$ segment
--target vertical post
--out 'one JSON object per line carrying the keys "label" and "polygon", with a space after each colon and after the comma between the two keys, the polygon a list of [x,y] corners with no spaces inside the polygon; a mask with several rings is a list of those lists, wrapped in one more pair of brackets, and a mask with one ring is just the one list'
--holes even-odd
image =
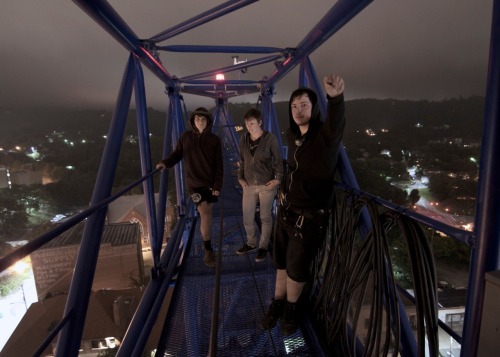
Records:
{"label": "vertical post", "polygon": [[[186,207],[186,195],[185,193],[186,189],[184,175],[184,164],[181,160],[174,168],[176,184],[177,203],[179,211],[179,215],[181,216],[185,215]],[[175,146],[181,135],[185,131],[185,127],[182,112],[182,108],[180,104],[180,98],[177,94],[173,97],[175,100],[172,107],[173,110],[171,120],[173,120],[172,132],[170,135],[172,135],[172,145]],[[164,134],[169,135],[169,133]]]}
{"label": "vertical post", "polygon": [[27,305],[25,293],[24,286],[24,281],[22,281],[20,286],[22,291],[23,299],[23,300],[25,307],[26,311],[28,310],[28,306]]}
{"label": "vertical post", "polygon": [[[231,145],[231,151],[238,153],[239,158],[239,138],[236,132],[235,125],[231,117],[227,107],[228,102],[226,97],[220,102],[220,114],[217,115],[220,121],[220,125],[224,128],[224,136],[226,139],[225,145]],[[219,111],[215,112],[219,113]]]}
{"label": "vertical post", "polygon": [[[146,101],[145,96],[144,79],[142,68],[138,59],[134,57],[135,68],[136,72],[136,79],[134,85],[134,90],[136,106],[136,113],[141,164],[142,177],[146,175],[152,171],[148,121]],[[152,176],[143,182],[143,193],[145,201],[146,215],[149,235],[152,246],[153,268],[158,269],[161,246],[161,242],[159,241],[155,208],[153,177]]]}
{"label": "vertical post", "polygon": [[[164,170],[161,173],[159,190],[157,212],[157,237],[162,243],[165,227],[165,223],[166,209],[168,201],[168,171]],[[172,149],[172,139],[173,107],[175,102],[175,98],[172,98],[174,91],[170,88],[168,88],[169,103],[168,112],[166,119],[166,123],[164,137],[162,157],[163,158],[167,157],[170,153]],[[177,97],[180,95],[176,92]],[[161,244],[160,245],[160,252],[161,250]]]}
{"label": "vertical post", "polygon": [[[309,86],[313,88],[317,94],[320,107],[321,114],[324,119],[327,115],[327,104],[326,95],[324,92],[322,81],[318,77],[316,72],[308,56],[307,56],[301,60],[301,73],[304,72],[303,79],[304,82],[300,84],[304,86]],[[340,146],[343,147],[343,145]]]}
{"label": "vertical post", "polygon": [[268,88],[263,86],[261,86],[261,92],[259,96],[260,107],[259,108],[261,112],[262,116],[263,124],[263,129],[270,131],[271,131],[270,117],[269,110],[269,105],[270,99],[267,93]]}
{"label": "vertical post", "polygon": [[278,145],[279,145],[282,157],[285,158],[285,152],[283,144],[282,136],[278,121],[276,112],[275,107],[272,101],[274,86],[263,86],[261,93],[261,110],[264,123],[264,128],[274,134],[278,140]]}
{"label": "vertical post", "polygon": [[282,135],[279,124],[275,106],[273,100],[272,102],[272,98],[269,98],[268,104],[269,106],[269,116],[271,124],[271,132],[273,132],[277,138],[278,140],[278,144],[280,148],[281,154],[284,159],[284,152],[282,136]]}
{"label": "vertical post", "polygon": [[463,342],[461,350],[461,356],[473,356],[477,354],[482,317],[485,287],[485,273],[500,269],[500,202],[498,198],[500,194],[500,170],[497,165],[500,157],[500,24],[500,0],[495,0],[493,6],[492,28],[490,42],[489,67],[488,72],[484,115],[483,134],[479,172],[476,214],[475,219],[475,241],[471,242],[472,254],[469,272],[469,283],[463,334]]}
{"label": "vertical post", "polygon": [[[56,357],[65,357],[78,356],[87,311],[101,240],[107,207],[91,215],[86,222],[67,301],[65,309],[64,316],[70,315],[69,321],[61,330],[56,351]],[[127,63],[114,113],[96,180],[91,201],[91,206],[96,204],[110,195],[118,161],[120,149],[123,138],[131,97],[135,75],[133,55],[131,54]]]}

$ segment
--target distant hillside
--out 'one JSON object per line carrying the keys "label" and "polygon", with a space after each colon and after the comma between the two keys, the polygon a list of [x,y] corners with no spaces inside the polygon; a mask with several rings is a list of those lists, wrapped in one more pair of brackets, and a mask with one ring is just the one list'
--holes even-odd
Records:
{"label": "distant hillside", "polygon": [[[47,135],[54,131],[75,134],[82,137],[102,136],[108,133],[112,117],[112,113],[108,111],[88,110],[79,111],[46,109],[34,110],[22,110],[0,112],[0,121],[1,125],[0,136],[0,145],[10,146],[11,145],[22,145],[26,143],[39,142]],[[149,129],[154,131],[163,133],[166,114],[152,109],[148,109],[149,121]],[[136,132],[136,122],[135,111],[131,110],[128,116],[127,123],[127,132]]]}
{"label": "distant hillside", "polygon": [[[480,140],[482,131],[484,98],[480,97],[453,99],[436,102],[426,101],[407,101],[388,99],[384,100],[374,99],[363,99],[346,101],[346,117],[347,121],[345,135],[349,136],[354,133],[368,129],[379,130],[383,128],[411,137],[416,124],[420,123],[423,128],[433,129],[450,127],[449,135],[463,138],[467,140]],[[235,124],[243,124],[243,115],[248,108],[255,107],[255,104],[245,103],[243,104],[230,104],[229,112]],[[275,104],[280,127],[287,128],[289,124],[288,111],[288,102],[279,102]]]}
{"label": "distant hillside", "polygon": [[425,128],[433,128],[452,126],[455,134],[468,139],[480,138],[482,130],[484,98],[480,97],[472,97],[467,99],[453,99],[436,102],[424,101],[408,101],[367,99],[355,100],[346,102],[346,114],[348,121],[348,130],[364,130],[368,128],[375,129],[388,128],[394,130],[405,130],[419,123]]}
{"label": "distant hillside", "polygon": [[[351,133],[368,129],[378,130],[382,128],[386,128],[405,136],[411,137],[416,124],[420,123],[425,128],[451,127],[450,135],[467,139],[480,140],[482,129],[484,98],[478,97],[473,97],[465,99],[451,99],[438,102],[365,99],[346,101],[346,115],[347,119],[346,134],[347,138]],[[0,112],[0,145],[8,146],[36,142],[54,131],[71,133],[84,137],[95,135],[103,136],[107,133],[112,116],[112,112],[92,110],[81,111],[57,110],[20,110]],[[153,109],[148,109],[150,131],[163,134],[166,114]],[[229,113],[235,124],[242,125],[244,112],[251,107],[255,107],[255,103],[229,103]],[[275,107],[281,128],[288,128],[288,102],[276,102]],[[131,111],[128,118],[127,130],[132,133],[136,132],[135,112]]]}

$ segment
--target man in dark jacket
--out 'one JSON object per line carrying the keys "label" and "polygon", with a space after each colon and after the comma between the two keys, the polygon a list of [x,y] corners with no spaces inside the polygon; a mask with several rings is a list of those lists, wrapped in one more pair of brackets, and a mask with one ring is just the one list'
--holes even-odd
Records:
{"label": "man in dark jacket", "polygon": [[325,122],[321,121],[321,116],[316,93],[308,88],[299,88],[292,93],[289,104],[290,127],[285,135],[288,147],[287,172],[282,188],[276,234],[273,251],[273,258],[277,269],[274,299],[261,322],[261,327],[267,330],[275,326],[278,320],[282,317],[281,328],[283,335],[289,335],[296,330],[298,317],[297,302],[309,277],[309,268],[319,248],[324,240],[329,217],[329,210],[332,204],[335,174],[339,149],[345,125],[343,92],[345,83],[341,77],[329,75],[324,78],[324,85],[328,101],[328,115]]}
{"label": "man in dark jacket", "polygon": [[[244,118],[247,133],[242,136],[240,142],[240,167],[238,175],[238,180],[243,190],[242,204],[243,222],[248,241],[235,252],[238,254],[244,254],[258,249],[255,261],[260,262],[266,259],[273,223],[272,208],[275,197],[283,176],[283,164],[278,141],[275,135],[263,129],[262,115],[259,110],[252,108],[245,113]],[[261,225],[260,230],[260,239],[257,246],[257,225],[255,221],[255,214],[258,202]]]}
{"label": "man in dark jacket", "polygon": [[206,108],[200,107],[191,114],[190,121],[193,130],[187,130],[181,135],[173,152],[155,167],[159,169],[171,168],[182,159],[184,159],[187,187],[193,201],[196,205],[200,216],[200,229],[203,242],[204,254],[203,258],[206,265],[213,268],[216,264],[211,242],[212,214],[213,204],[217,201],[223,182],[223,172],[222,149],[220,138],[211,132],[213,122],[212,117]]}

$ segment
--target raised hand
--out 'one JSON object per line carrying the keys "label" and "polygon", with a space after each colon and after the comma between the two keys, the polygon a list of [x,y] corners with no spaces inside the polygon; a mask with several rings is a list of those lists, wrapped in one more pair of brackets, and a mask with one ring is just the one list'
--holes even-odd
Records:
{"label": "raised hand", "polygon": [[343,93],[344,89],[344,81],[341,77],[332,75],[331,74],[326,76],[325,76],[323,80],[326,93],[331,97],[335,97],[338,96]]}

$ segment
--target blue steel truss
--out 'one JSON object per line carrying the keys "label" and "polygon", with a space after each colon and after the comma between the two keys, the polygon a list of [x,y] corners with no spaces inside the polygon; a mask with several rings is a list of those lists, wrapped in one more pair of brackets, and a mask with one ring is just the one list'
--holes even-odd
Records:
{"label": "blue steel truss", "polygon": [[[160,254],[162,243],[168,181],[167,173],[162,171],[159,199],[156,203],[154,199],[152,176],[158,172],[153,167],[149,150],[148,125],[143,73],[143,66],[164,83],[169,102],[164,140],[164,157],[168,155],[184,128],[186,112],[181,93],[188,93],[213,98],[215,102],[215,127],[222,132],[232,150],[237,151],[237,139],[226,107],[228,98],[258,92],[266,129],[275,133],[281,139],[273,98],[275,84],[295,68],[299,67],[299,85],[308,86],[319,92],[323,90],[308,56],[372,2],[365,0],[337,1],[301,41],[292,47],[178,45],[162,46],[162,42],[234,11],[241,10],[257,0],[234,0],[228,1],[147,39],[138,37],[106,0],[74,0],[74,2],[130,53],[124,72],[121,86],[89,209],[77,215],[55,229],[0,260],[0,270],[3,271],[19,259],[26,256],[83,219],[87,219],[64,316],[35,355],[40,355],[58,333],[57,356],[77,356],[79,348],[108,204],[134,185],[142,184],[145,194],[154,263],[151,282],[148,286],[119,351],[118,356],[137,356],[141,354],[185,246],[194,229],[194,209],[185,199],[182,163],[175,168],[175,175],[180,219],[165,252]],[[479,185],[474,233],[470,233],[447,226],[413,212],[400,212],[412,219],[433,227],[469,245],[472,249],[469,289],[461,352],[461,356],[476,356],[483,309],[486,272],[500,269],[500,171],[496,164],[500,155],[500,0],[494,0],[492,26],[484,117],[484,132],[479,169]],[[158,55],[161,51],[207,53],[242,53],[263,54],[261,58],[179,78],[172,76],[162,64]],[[142,178],[124,190],[111,196],[111,189],[133,92],[135,96],[141,162]],[[276,70],[259,80],[219,80],[205,79],[216,74],[237,71],[271,62],[275,64]],[[359,188],[345,151],[340,151],[339,170],[343,184],[355,189]],[[414,356],[418,352],[407,321],[402,321],[403,335],[401,352],[405,356]],[[378,204],[397,211],[398,207],[374,197]],[[364,218],[364,225],[369,228],[368,218]],[[326,109],[326,103],[322,102],[322,111]]]}

